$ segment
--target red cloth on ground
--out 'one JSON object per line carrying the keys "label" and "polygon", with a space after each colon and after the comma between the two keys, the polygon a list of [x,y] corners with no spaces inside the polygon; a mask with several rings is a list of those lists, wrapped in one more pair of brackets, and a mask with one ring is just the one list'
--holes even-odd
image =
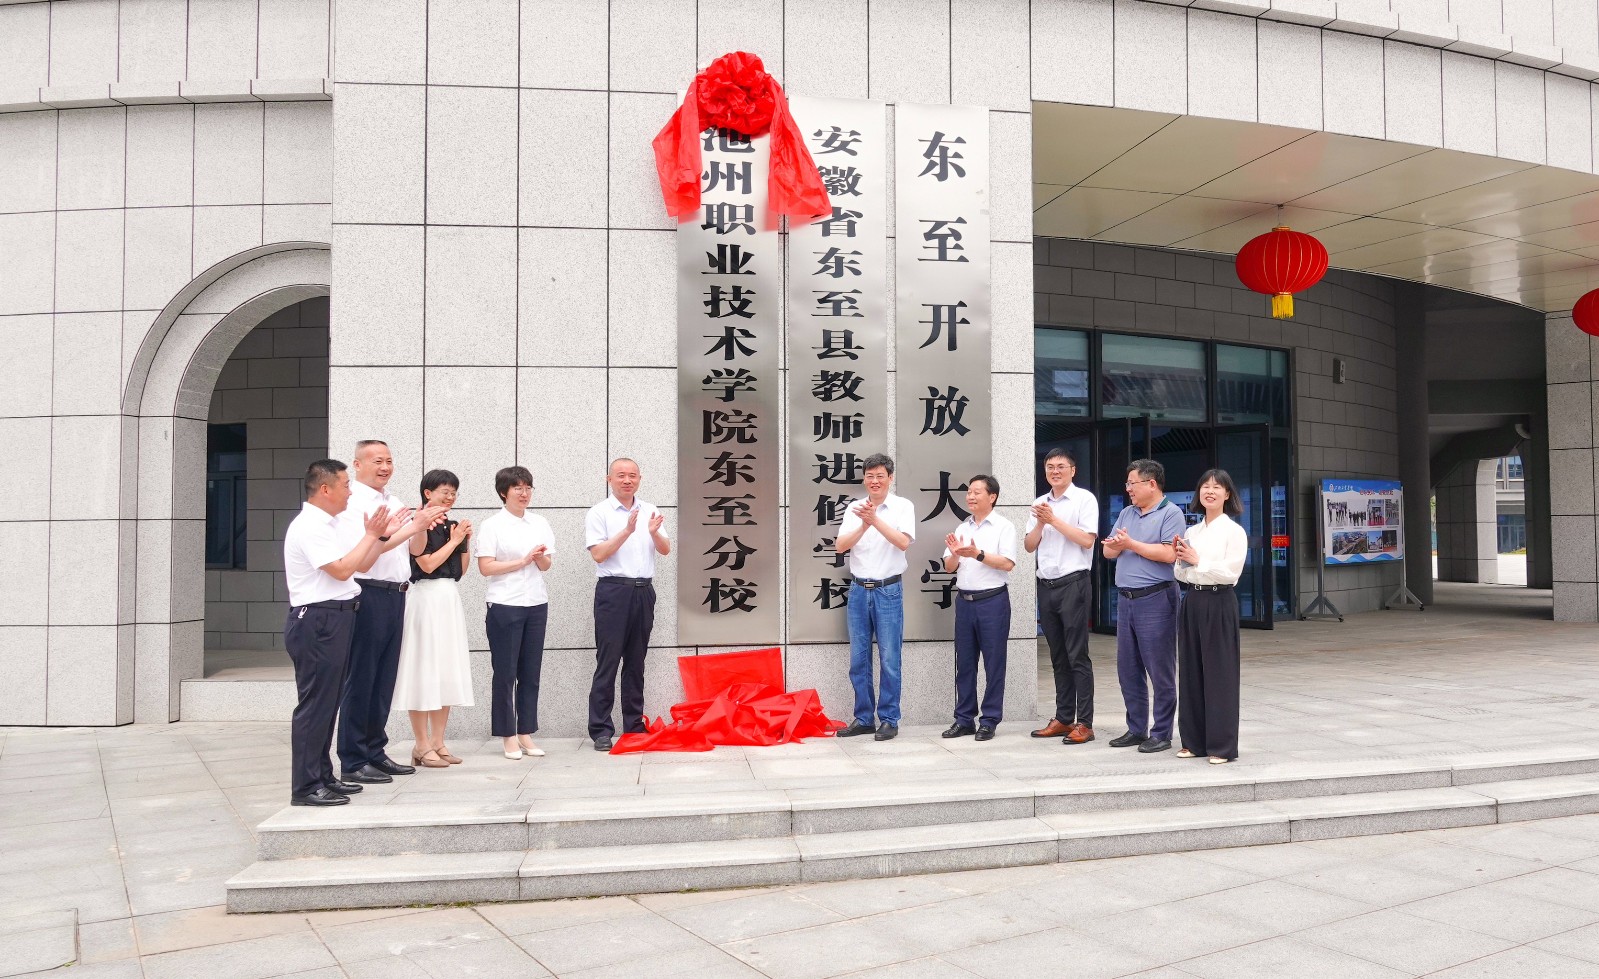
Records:
{"label": "red cloth on ground", "polygon": [[616,740],[611,754],[650,751],[707,751],[717,745],[769,745],[802,741],[808,737],[828,736],[844,724],[826,717],[814,688],[790,693],[783,690],[780,652],[776,648],[723,654],[679,657],[680,672],[690,697],[720,686],[713,695],[672,706],[672,722],[646,721],[647,733],[623,734]]}

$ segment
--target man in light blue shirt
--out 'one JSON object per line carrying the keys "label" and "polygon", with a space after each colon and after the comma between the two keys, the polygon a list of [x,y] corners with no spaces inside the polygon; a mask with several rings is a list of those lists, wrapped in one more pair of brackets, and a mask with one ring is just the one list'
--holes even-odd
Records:
{"label": "man in light blue shirt", "polygon": [[[1132,503],[1121,511],[1109,537],[1102,542],[1102,556],[1116,562],[1115,581],[1119,599],[1117,609],[1117,671],[1127,712],[1127,733],[1109,742],[1112,747],[1139,746],[1140,752],[1151,753],[1169,749],[1176,708],[1176,624],[1180,596],[1174,578],[1175,551],[1172,542],[1184,532],[1186,522],[1181,509],[1164,497],[1164,467],[1152,460],[1142,459],[1130,463],[1125,487]],[[1150,689],[1153,693],[1153,719],[1150,715]]]}

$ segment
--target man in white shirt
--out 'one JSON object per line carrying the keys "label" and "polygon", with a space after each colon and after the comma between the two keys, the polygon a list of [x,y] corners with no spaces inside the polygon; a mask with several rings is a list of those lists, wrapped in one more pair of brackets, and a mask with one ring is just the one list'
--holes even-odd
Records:
{"label": "man in white shirt", "polygon": [[1036,587],[1040,622],[1049,648],[1056,693],[1054,717],[1042,728],[1031,732],[1034,738],[1061,737],[1065,744],[1079,744],[1094,740],[1093,724],[1094,680],[1088,642],[1092,591],[1089,573],[1099,525],[1099,506],[1094,494],[1073,484],[1077,462],[1066,449],[1055,446],[1044,457],[1045,476],[1051,490],[1033,501],[1023,544],[1028,553],[1037,553]]}
{"label": "man in white shirt", "polygon": [[[974,734],[978,742],[992,739],[1002,714],[1011,606],[1008,591],[1008,574],[1015,566],[1017,554],[1016,526],[993,512],[1000,490],[996,478],[982,473],[968,480],[966,503],[969,514],[954,533],[947,535],[943,561],[944,571],[956,574],[956,615],[955,620],[956,700],[953,725],[941,735],[949,739]],[[979,656],[982,661],[985,684],[979,713],[976,677]]]}
{"label": "man in white shirt", "polygon": [[429,507],[413,512],[386,489],[395,469],[389,446],[378,439],[357,442],[348,505],[336,524],[341,543],[352,544],[359,538],[364,519],[381,507],[408,518],[394,533],[384,536],[375,562],[355,575],[361,594],[350,651],[350,661],[339,714],[337,747],[344,781],[371,784],[392,782],[392,776],[414,773],[414,767],[397,763],[386,756],[386,730],[396,680],[410,570],[408,541],[415,533],[424,533],[445,516],[443,507]]}
{"label": "man in white shirt", "polygon": [[334,724],[348,660],[360,589],[351,576],[371,567],[381,549],[381,539],[397,531],[402,517],[381,506],[363,518],[362,532],[352,548],[341,543],[335,529],[336,517],[345,510],[351,492],[346,464],[326,458],[311,464],[305,478],[306,501],[284,535],[284,563],[290,606],[284,633],[285,647],[294,665],[298,699],[291,723],[291,806],[331,806],[347,804],[349,795],[362,791],[362,785],[335,780],[330,760]]}
{"label": "man in white shirt", "polygon": [[[900,718],[901,658],[903,635],[902,577],[907,567],[905,552],[915,538],[915,514],[913,502],[890,493],[894,476],[894,461],[880,452],[863,459],[863,481],[868,497],[848,506],[835,539],[835,552],[846,555],[852,580],[846,604],[851,645],[850,678],[854,693],[854,717],[849,725],[835,734],[841,738],[873,733],[875,741],[895,738]],[[880,681],[877,699],[873,693],[872,641],[875,635],[878,649]]]}
{"label": "man in white shirt", "polygon": [[642,480],[638,465],[632,459],[618,458],[609,465],[606,480],[612,494],[589,510],[585,522],[585,544],[596,564],[597,579],[594,606],[597,663],[589,699],[589,732],[597,751],[611,751],[615,731],[611,714],[615,699],[619,665],[621,673],[621,708],[624,733],[643,733],[645,661],[652,627],[656,595],[653,585],[656,556],[670,554],[670,541],[664,529],[664,517],[656,507],[635,497]]}

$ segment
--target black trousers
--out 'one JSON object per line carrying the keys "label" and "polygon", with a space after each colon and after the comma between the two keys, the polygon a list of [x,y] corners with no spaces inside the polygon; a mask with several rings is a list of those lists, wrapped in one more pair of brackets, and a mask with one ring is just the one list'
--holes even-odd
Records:
{"label": "black trousers", "polygon": [[1094,712],[1094,676],[1089,651],[1089,625],[1092,590],[1089,574],[1082,574],[1056,587],[1047,587],[1041,584],[1037,588],[1039,617],[1049,650],[1055,687],[1055,719],[1064,724],[1081,723],[1092,728]]}
{"label": "black trousers", "polygon": [[1190,589],[1183,595],[1178,626],[1179,666],[1178,673],[1179,705],[1178,728],[1183,746],[1194,753],[1229,759],[1237,758],[1240,699],[1240,649],[1238,600],[1235,590],[1203,591]]}
{"label": "black trousers", "polygon": [[354,633],[350,647],[350,659],[340,711],[338,731],[338,751],[342,772],[353,772],[383,757],[388,740],[386,730],[396,681],[406,600],[406,593],[362,584],[359,609],[354,615]]}
{"label": "black trousers", "polygon": [[[971,726],[975,720],[980,726],[994,728],[1002,720],[1007,659],[1007,640],[1011,617],[1010,597],[1007,590],[972,602],[957,596],[954,631],[955,677],[956,700],[953,717],[956,724]],[[977,691],[977,670],[980,659],[986,684],[980,704]]]}
{"label": "black trousers", "polygon": [[284,629],[285,646],[293,664],[298,697],[291,724],[291,795],[305,796],[334,781],[330,755],[336,717],[348,663],[353,627],[357,613],[353,610],[305,607],[291,608]]}
{"label": "black trousers", "polygon": [[612,737],[614,729],[611,713],[615,699],[618,668],[621,673],[621,709],[624,732],[644,733],[644,683],[646,654],[653,623],[656,594],[652,584],[641,586],[602,577],[597,580],[594,602],[594,613],[597,660],[589,701],[589,731],[591,738]]}
{"label": "black trousers", "polygon": [[538,694],[547,623],[548,605],[522,606],[489,603],[486,615],[486,632],[491,654],[492,672],[491,695],[491,734],[503,738],[536,733],[538,729]]}

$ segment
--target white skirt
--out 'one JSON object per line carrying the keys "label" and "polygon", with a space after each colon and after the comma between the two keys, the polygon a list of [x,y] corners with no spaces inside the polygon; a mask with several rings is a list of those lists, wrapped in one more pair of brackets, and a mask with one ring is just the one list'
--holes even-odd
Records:
{"label": "white skirt", "polygon": [[425,579],[411,584],[407,597],[393,706],[395,710],[430,711],[445,707],[474,706],[466,626],[457,582],[451,579]]}

